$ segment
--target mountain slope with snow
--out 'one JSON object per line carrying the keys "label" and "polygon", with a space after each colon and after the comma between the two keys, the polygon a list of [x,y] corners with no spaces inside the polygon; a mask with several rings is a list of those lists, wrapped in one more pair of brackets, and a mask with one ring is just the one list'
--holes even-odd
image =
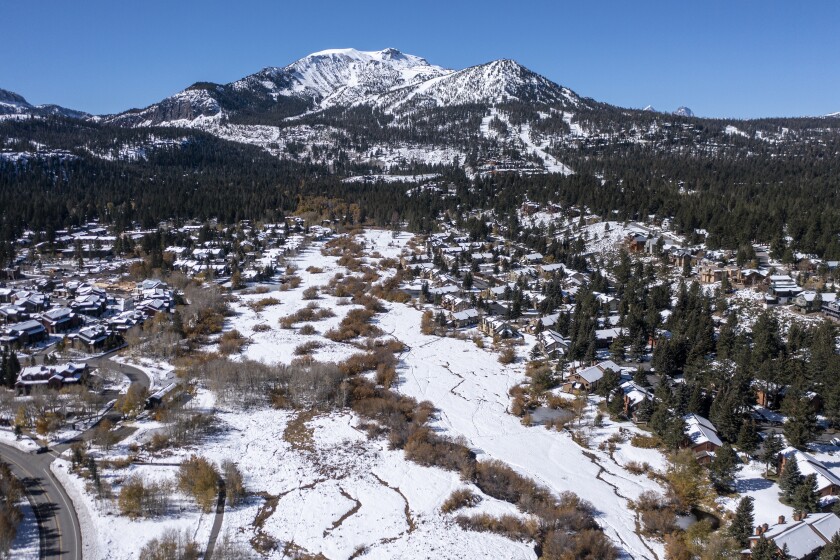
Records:
{"label": "mountain slope with snow", "polygon": [[31,105],[23,96],[14,92],[0,88],[0,117],[7,116],[60,116],[72,118],[86,118],[91,116],[86,113],[51,104],[35,106]]}

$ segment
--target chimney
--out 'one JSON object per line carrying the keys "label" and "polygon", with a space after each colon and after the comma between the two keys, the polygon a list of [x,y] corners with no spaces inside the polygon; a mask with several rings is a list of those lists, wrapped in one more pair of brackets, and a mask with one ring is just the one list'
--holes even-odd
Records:
{"label": "chimney", "polygon": [[769,525],[766,523],[765,522],[762,526],[762,534],[767,532],[769,528]]}
{"label": "chimney", "polygon": [[760,525],[755,527],[755,536],[760,536],[762,533],[762,528]]}
{"label": "chimney", "polygon": [[784,515],[780,515],[778,518],[778,524],[780,525],[785,524],[785,517]]}
{"label": "chimney", "polygon": [[801,517],[799,512],[797,511],[795,511],[793,515],[793,520],[799,522]]}

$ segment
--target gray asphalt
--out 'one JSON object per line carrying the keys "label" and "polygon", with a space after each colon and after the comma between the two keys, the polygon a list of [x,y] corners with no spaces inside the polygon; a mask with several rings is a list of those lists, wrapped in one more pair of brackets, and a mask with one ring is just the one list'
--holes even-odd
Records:
{"label": "gray asphalt", "polygon": [[14,474],[23,482],[38,519],[41,538],[41,558],[62,558],[82,560],[82,538],[77,516],[71,500],[61,485],[54,477],[49,466],[56,457],[50,453],[36,454],[25,452],[4,444],[0,450],[0,458],[9,464]]}
{"label": "gray asphalt", "polygon": [[[55,446],[49,453],[24,452],[6,444],[0,444],[0,458],[10,464],[13,472],[25,485],[28,498],[33,504],[38,521],[41,538],[41,557],[82,560],[82,535],[77,515],[72,502],[61,484],[56,480],[51,471],[50,465],[57,456],[68,448],[77,440],[90,440],[95,425],[78,437]],[[138,384],[149,390],[150,380],[144,372],[134,367],[116,363],[106,356],[88,360],[89,364],[96,367],[107,366],[121,372],[128,377],[132,385]],[[119,413],[113,411],[105,415],[113,421],[121,419]]]}
{"label": "gray asphalt", "polygon": [[224,479],[219,479],[219,495],[217,500],[217,504],[208,544],[204,556],[204,560],[211,560],[214,552],[218,536],[220,532],[224,516],[225,503],[226,499],[226,488]]}

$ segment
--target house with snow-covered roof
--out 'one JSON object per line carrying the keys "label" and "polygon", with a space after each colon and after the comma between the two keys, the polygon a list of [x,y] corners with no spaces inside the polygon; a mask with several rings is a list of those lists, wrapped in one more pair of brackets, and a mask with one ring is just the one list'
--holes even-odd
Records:
{"label": "house with snow-covered roof", "polygon": [[84,381],[88,372],[88,364],[68,362],[64,364],[49,366],[42,365],[25,367],[21,371],[15,384],[18,394],[29,394],[32,388],[38,386],[59,389],[67,385],[77,384]]}
{"label": "house with snow-covered roof", "polygon": [[723,443],[719,437],[716,429],[712,423],[706,418],[696,414],[688,414],[682,417],[685,423],[686,446],[693,451],[698,462],[705,464],[710,462],[715,452]]}
{"label": "house with snow-covered roof", "polygon": [[792,522],[786,523],[784,516],[780,516],[777,524],[770,526],[766,524],[757,527],[754,535],[749,538],[749,548],[742,552],[743,558],[751,558],[752,550],[762,538],[771,541],[779,552],[786,551],[788,558],[800,560],[810,560],[816,558],[825,545],[829,543],[834,535],[840,531],[840,518],[833,513],[818,513],[806,515],[802,517],[796,516]]}
{"label": "house with snow-covered roof", "polygon": [[581,391],[590,392],[596,389],[598,384],[601,380],[608,369],[616,373],[621,373],[621,367],[611,360],[607,360],[592,366],[572,372],[568,377],[564,388],[571,391]]}
{"label": "house with snow-covered roof", "polygon": [[837,302],[837,294],[832,292],[820,293],[812,290],[808,290],[801,293],[792,300],[797,309],[805,313],[821,311],[824,304],[829,303]]}
{"label": "house with snow-covered roof", "polygon": [[816,478],[818,495],[822,498],[826,498],[840,495],[840,476],[810,454],[796,449],[792,447],[788,447],[781,452],[779,458],[779,473],[783,470],[788,461],[794,460],[803,476],[808,476],[813,474]]}

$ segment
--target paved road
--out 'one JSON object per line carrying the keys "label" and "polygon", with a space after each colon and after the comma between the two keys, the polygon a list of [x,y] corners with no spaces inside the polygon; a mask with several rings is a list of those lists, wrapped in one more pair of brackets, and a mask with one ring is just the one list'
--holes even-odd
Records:
{"label": "paved road", "polygon": [[[9,463],[15,475],[23,481],[29,499],[33,502],[38,520],[41,537],[41,557],[82,560],[82,535],[76,512],[70,499],[62,486],[51,473],[50,465],[57,456],[68,448],[76,441],[91,439],[96,424],[78,437],[55,446],[51,452],[39,454],[25,452],[5,444],[0,444],[0,458]],[[113,362],[108,356],[88,360],[89,364],[96,367],[108,367],[121,372],[128,377],[132,385],[138,384],[148,390],[150,386],[150,379],[143,371],[137,368]],[[120,420],[120,414],[113,410],[104,416],[114,421]]]}
{"label": "paved road", "polygon": [[14,474],[24,483],[27,494],[33,505],[38,520],[41,537],[41,557],[82,560],[82,539],[78,519],[72,502],[60,484],[51,473],[50,465],[56,456],[49,453],[39,454],[28,453],[3,444],[0,450],[0,458],[9,464]]}
{"label": "paved road", "polygon": [[214,552],[217,539],[220,532],[223,520],[226,496],[226,488],[224,478],[219,478],[219,493],[214,520],[209,538],[209,542],[204,555],[204,560],[211,560],[212,556]]}

